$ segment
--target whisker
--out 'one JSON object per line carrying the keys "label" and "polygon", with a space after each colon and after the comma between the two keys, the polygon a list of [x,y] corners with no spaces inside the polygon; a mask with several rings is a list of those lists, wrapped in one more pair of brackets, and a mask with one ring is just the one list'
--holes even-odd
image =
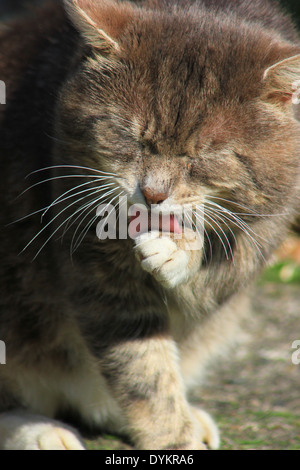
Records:
{"label": "whisker", "polygon": [[[82,216],[84,212],[90,208],[93,204],[97,203],[104,198],[108,196],[113,192],[119,188],[114,188],[113,190],[107,191],[102,195],[99,197],[95,198],[91,201],[88,201],[88,202],[81,205],[79,209],[77,209],[73,214],[73,218],[78,212],[79,214],[70,224],[71,220],[71,218],[68,222],[61,237],[63,239],[68,230],[75,224],[78,219]],[[100,191],[96,191],[95,193],[89,195],[91,196],[94,194],[101,193],[101,189]]]}
{"label": "whisker", "polygon": [[[71,243],[71,247],[73,247],[74,241],[77,233],[80,227],[83,222],[90,214],[94,209],[93,207],[83,218],[80,223],[76,228],[75,233],[74,231],[73,237]],[[103,204],[102,198],[107,198],[103,201],[105,202],[106,201],[108,196],[109,196],[117,190],[117,188],[113,188],[113,189],[107,192],[101,197],[97,199],[98,200],[92,202],[92,206],[93,205],[97,202],[98,202],[102,201]],[[80,216],[82,216],[84,212],[90,208],[91,206],[91,204],[89,204],[82,212],[81,210]],[[82,231],[79,235],[78,240],[82,233]],[[68,227],[70,228],[73,224],[74,222]],[[76,241],[75,246],[77,243]]]}
{"label": "whisker", "polygon": [[[214,213],[216,212],[211,211],[207,208],[206,207],[205,212],[211,214],[212,218],[214,216],[218,218],[221,222],[222,223],[224,223],[229,230],[232,235],[236,245],[237,245],[237,241],[236,237],[234,233],[230,227],[219,214]],[[234,255],[230,244],[229,242],[230,248],[230,250],[233,262],[235,265],[235,262]],[[215,221],[214,219],[215,223],[218,223]],[[223,233],[225,233],[224,231]]]}
{"label": "whisker", "polygon": [[53,165],[55,166],[50,166],[35,170],[27,175],[26,178],[26,179],[32,175],[40,172],[48,170],[65,168],[80,169],[88,170],[89,171],[98,173],[102,175],[109,176],[118,176],[118,175],[114,173],[106,172],[92,168],[83,166],[71,165]]}
{"label": "whisker", "polygon": [[[87,182],[77,186],[64,193],[60,196],[53,202],[52,202],[50,206],[47,206],[35,211],[20,218],[6,225],[7,226],[9,226],[20,222],[37,214],[43,212],[41,219],[45,216],[46,212],[53,206],[54,206],[57,201],[62,197],[70,192],[75,190],[83,186],[94,183],[99,181],[98,177],[97,179],[90,181]],[[66,199],[64,199],[58,202],[62,202]],[[117,183],[110,183],[112,185]],[[95,187],[91,188],[89,189],[94,189]]]}
{"label": "whisker", "polygon": [[12,222],[11,222],[5,226],[7,226],[7,227],[14,224],[18,223],[24,220],[37,214],[46,210],[47,208],[48,207],[43,207],[45,208],[40,209],[29,214]]}
{"label": "whisker", "polygon": [[276,217],[285,216],[289,214],[289,210],[282,213],[270,214],[260,214],[257,212],[248,207],[235,202],[227,199],[209,195],[207,198],[215,199],[224,201],[242,208],[248,211],[250,211],[250,213],[244,213],[246,212],[239,213],[235,213],[236,215],[240,215],[256,217],[263,217],[261,218],[268,217]]}
{"label": "whisker", "polygon": [[208,202],[208,204],[218,207],[220,212],[224,213],[224,212],[234,219],[237,223],[240,229],[241,227],[242,231],[244,229],[246,229],[248,234],[248,230],[253,233],[253,235],[257,237],[266,242],[268,241],[266,240],[255,232],[254,231],[247,223],[240,218],[237,214],[232,212],[225,208],[217,204],[212,202]]}
{"label": "whisker", "polygon": [[[205,212],[210,214],[213,216],[218,217],[216,218],[222,222],[228,229],[233,237],[235,242],[237,243],[237,240],[233,231],[226,221],[225,220],[225,219],[231,222],[231,220],[225,215],[220,211],[214,208],[215,209],[209,209],[207,206],[205,209]],[[221,214],[223,215],[220,215]]]}
{"label": "whisker", "polygon": [[[193,210],[193,215],[195,216],[196,220],[198,220],[201,225],[201,226],[203,229],[209,243],[210,249],[210,256],[212,260],[212,253],[213,253],[211,241],[208,233],[205,227],[205,223],[204,216],[200,219],[201,215],[197,212],[194,212]],[[196,205],[196,209],[197,211],[197,207]]]}
{"label": "whisker", "polygon": [[[63,242],[63,240],[66,234],[76,222],[81,216],[82,218],[83,213],[91,207],[97,205],[95,204],[99,204],[99,202],[106,194],[103,196],[95,198],[87,203],[81,205],[65,222],[67,222],[62,235],[58,238]],[[72,221],[72,219],[78,212],[78,216]],[[105,198],[104,202],[107,200]],[[72,223],[69,222],[73,221],[72,222]]]}
{"label": "whisker", "polygon": [[237,240],[235,235],[232,229],[231,228],[224,219],[229,220],[227,221],[232,222],[231,220],[222,213],[222,217],[220,214],[221,211],[215,210],[211,210],[206,207],[205,210],[205,212],[207,212],[215,216],[223,223],[224,223],[232,235],[236,244],[237,244]]}
{"label": "whisker", "polygon": [[51,208],[52,207],[65,201],[71,198],[84,193],[89,192],[93,190],[98,188],[100,191],[109,187],[113,186],[115,183],[109,183],[105,185],[101,186],[94,186],[90,188],[80,191],[74,194],[69,195],[68,197],[63,197],[65,196],[69,193],[81,187],[98,181],[97,179],[80,185],[67,191],[61,195],[54,201],[48,207],[44,212],[42,215],[41,219],[43,219],[46,214]]}
{"label": "whisker", "polygon": [[[73,250],[71,245],[71,257],[74,253],[79,247],[86,235],[90,229],[90,228],[98,217],[97,213],[92,219],[85,229],[83,234],[81,233],[78,238],[76,244],[75,243],[74,248]],[[121,196],[123,193],[124,195],[124,191],[122,191],[107,203],[107,207],[112,204],[114,200]],[[107,218],[108,219],[110,215],[115,208],[113,208],[108,215]],[[100,236],[102,234],[102,230],[101,232]],[[81,237],[79,240],[80,235]]]}
{"label": "whisker", "polygon": [[92,201],[88,201],[88,202],[81,205],[80,208],[73,213],[73,217],[78,213],[80,214],[71,222],[72,218],[71,220],[70,218],[67,224],[61,237],[62,241],[65,235],[68,231],[76,222],[82,216],[84,212],[90,208],[92,204],[98,203],[99,199],[98,196],[96,199],[95,197]]}
{"label": "whisker", "polygon": [[243,221],[240,217],[237,217],[235,213],[233,213],[227,209],[222,207],[217,204],[210,202],[208,203],[219,207],[221,209],[215,209],[215,211],[221,212],[224,217],[224,212],[229,215],[232,219],[226,218],[228,220],[244,232],[248,237],[260,254],[264,260],[265,260],[264,256],[261,251],[260,249],[261,245],[259,244],[255,238],[251,236],[248,230],[249,230],[256,236],[264,240],[262,237],[257,234],[250,228],[248,224]]}
{"label": "whisker", "polygon": [[[33,257],[33,261],[37,258],[40,253],[47,244],[54,236],[66,222],[72,218],[78,211],[82,209],[82,205],[81,208],[71,215],[60,224],[48,238],[36,254],[34,258]],[[77,203],[81,200],[86,198],[88,196],[85,196],[85,197],[78,200],[73,203],[66,208],[62,211],[47,224],[48,225],[53,222],[55,218],[59,215],[65,210],[73,205]],[[43,227],[45,228],[39,232],[40,233],[47,227]],[[27,248],[25,246],[25,248],[23,251]],[[31,243],[34,239],[30,242]],[[99,190],[96,191],[99,192]],[[36,235],[38,236],[40,234]]]}
{"label": "whisker", "polygon": [[[208,217],[220,230],[224,236],[230,251],[231,256],[234,261],[234,258],[231,245],[229,240],[227,236],[222,228],[214,218],[215,217],[213,217],[205,212],[206,217]],[[219,237],[220,240],[222,244],[226,254],[226,258],[229,259],[229,256],[223,240],[221,236],[220,238],[218,231],[211,225],[215,232]],[[206,221],[207,223],[207,220]]]}
{"label": "whisker", "polygon": [[[95,178],[95,175],[60,175],[62,176],[51,177],[36,183],[32,185],[28,188],[18,195],[16,199],[20,198],[22,196],[27,192],[35,187],[40,185],[44,183],[56,180],[67,178]],[[98,176],[97,179],[100,181],[107,179],[112,179],[115,177],[111,176],[107,177]]]}
{"label": "whisker", "polygon": [[[124,191],[121,191],[121,192],[108,202],[106,206],[107,207],[112,204],[115,200],[124,194]],[[111,216],[112,211],[116,209],[118,207],[118,203],[117,206],[112,208],[112,209],[109,213],[106,218],[108,221],[110,214]],[[103,230],[103,228],[100,234],[101,235]]]}
{"label": "whisker", "polygon": [[91,207],[92,204],[98,203],[98,198],[99,197],[95,198],[91,201],[88,201],[88,202],[81,205],[80,208],[73,213],[73,218],[78,212],[78,216],[72,221],[72,218],[69,219],[64,229],[63,233],[60,238],[62,242],[66,234],[69,230],[77,221],[89,207]]}
{"label": "whisker", "polygon": [[52,223],[64,212],[68,209],[87,197],[89,195],[83,196],[85,197],[80,198],[73,202],[63,209],[57,214],[34,236],[31,240],[23,249],[20,253],[20,254],[24,252],[33,242],[36,238],[46,230],[48,226]]}
{"label": "whisker", "polygon": [[[186,212],[185,216],[186,216],[188,220],[191,224],[192,227],[195,227],[195,229],[200,239],[202,239],[202,237],[195,222],[194,222],[192,217],[188,214]],[[207,261],[207,256],[204,248],[203,252],[205,257],[206,263]],[[193,215],[193,210],[192,213]],[[203,229],[203,226],[202,227]]]}
{"label": "whisker", "polygon": [[[227,260],[229,260],[229,258],[227,250],[223,240],[215,228],[206,220],[205,221],[212,229],[216,234],[220,240],[224,249],[226,256]],[[199,220],[198,215],[199,217],[199,215],[195,213],[195,217]]]}
{"label": "whisker", "polygon": [[237,203],[233,201],[227,199],[214,196],[209,195],[209,196],[206,197],[209,199],[213,199],[220,200],[226,202],[227,202],[234,205],[246,210],[250,212],[251,213],[247,215],[257,216],[259,216],[262,215],[258,213],[250,208],[239,203]]}

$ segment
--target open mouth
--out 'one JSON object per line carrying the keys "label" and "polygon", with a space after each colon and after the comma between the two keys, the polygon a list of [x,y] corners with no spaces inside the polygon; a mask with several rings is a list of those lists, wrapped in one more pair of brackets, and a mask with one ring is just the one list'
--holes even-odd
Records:
{"label": "open mouth", "polygon": [[133,212],[135,213],[130,217],[129,228],[129,234],[131,238],[135,238],[144,233],[152,231],[157,231],[171,233],[182,234],[182,221],[178,219],[176,215],[172,214],[161,214],[147,210],[143,210],[139,208],[134,207]]}

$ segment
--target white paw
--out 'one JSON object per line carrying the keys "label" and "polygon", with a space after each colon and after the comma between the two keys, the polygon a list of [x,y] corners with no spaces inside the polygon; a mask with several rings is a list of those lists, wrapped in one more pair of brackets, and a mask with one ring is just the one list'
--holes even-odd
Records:
{"label": "white paw", "polygon": [[136,239],[136,243],[135,252],[137,257],[140,261],[143,269],[153,275],[155,279],[161,283],[164,287],[173,288],[182,283],[188,280],[190,271],[188,266],[191,254],[187,251],[180,249],[174,241],[170,238],[162,236],[160,232],[152,231],[154,232],[143,234]]}
{"label": "white paw", "polygon": [[220,440],[218,428],[209,414],[202,410],[194,407],[192,407],[193,411],[193,415],[196,420],[198,431],[198,439],[203,442],[207,445],[209,449],[215,450],[219,448],[220,444]]}
{"label": "white paw", "polygon": [[0,449],[5,450],[84,450],[84,446],[77,435],[75,430],[66,426],[62,423],[42,417],[25,413],[5,413],[0,416]]}

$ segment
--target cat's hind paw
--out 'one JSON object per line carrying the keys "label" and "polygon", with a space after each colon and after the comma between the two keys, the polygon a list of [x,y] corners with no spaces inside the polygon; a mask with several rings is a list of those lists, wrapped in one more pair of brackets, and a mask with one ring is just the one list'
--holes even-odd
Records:
{"label": "cat's hind paw", "polygon": [[5,413],[0,416],[0,450],[85,450],[84,446],[80,439],[72,429],[62,423],[42,417],[23,413],[19,414],[15,413]]}
{"label": "cat's hind paw", "polygon": [[37,441],[38,446],[39,450],[84,450],[83,445],[79,441],[77,437],[70,431],[66,429],[59,427],[55,427],[49,426],[48,429],[44,429],[39,433]]}

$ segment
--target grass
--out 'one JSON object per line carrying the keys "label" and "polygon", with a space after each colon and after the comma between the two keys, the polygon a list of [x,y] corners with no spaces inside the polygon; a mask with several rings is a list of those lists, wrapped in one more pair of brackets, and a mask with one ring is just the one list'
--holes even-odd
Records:
{"label": "grass", "polygon": [[265,270],[265,271],[258,282],[261,284],[264,284],[270,282],[274,283],[295,284],[300,284],[300,267],[298,263],[294,261],[281,261],[277,263],[273,266]]}

